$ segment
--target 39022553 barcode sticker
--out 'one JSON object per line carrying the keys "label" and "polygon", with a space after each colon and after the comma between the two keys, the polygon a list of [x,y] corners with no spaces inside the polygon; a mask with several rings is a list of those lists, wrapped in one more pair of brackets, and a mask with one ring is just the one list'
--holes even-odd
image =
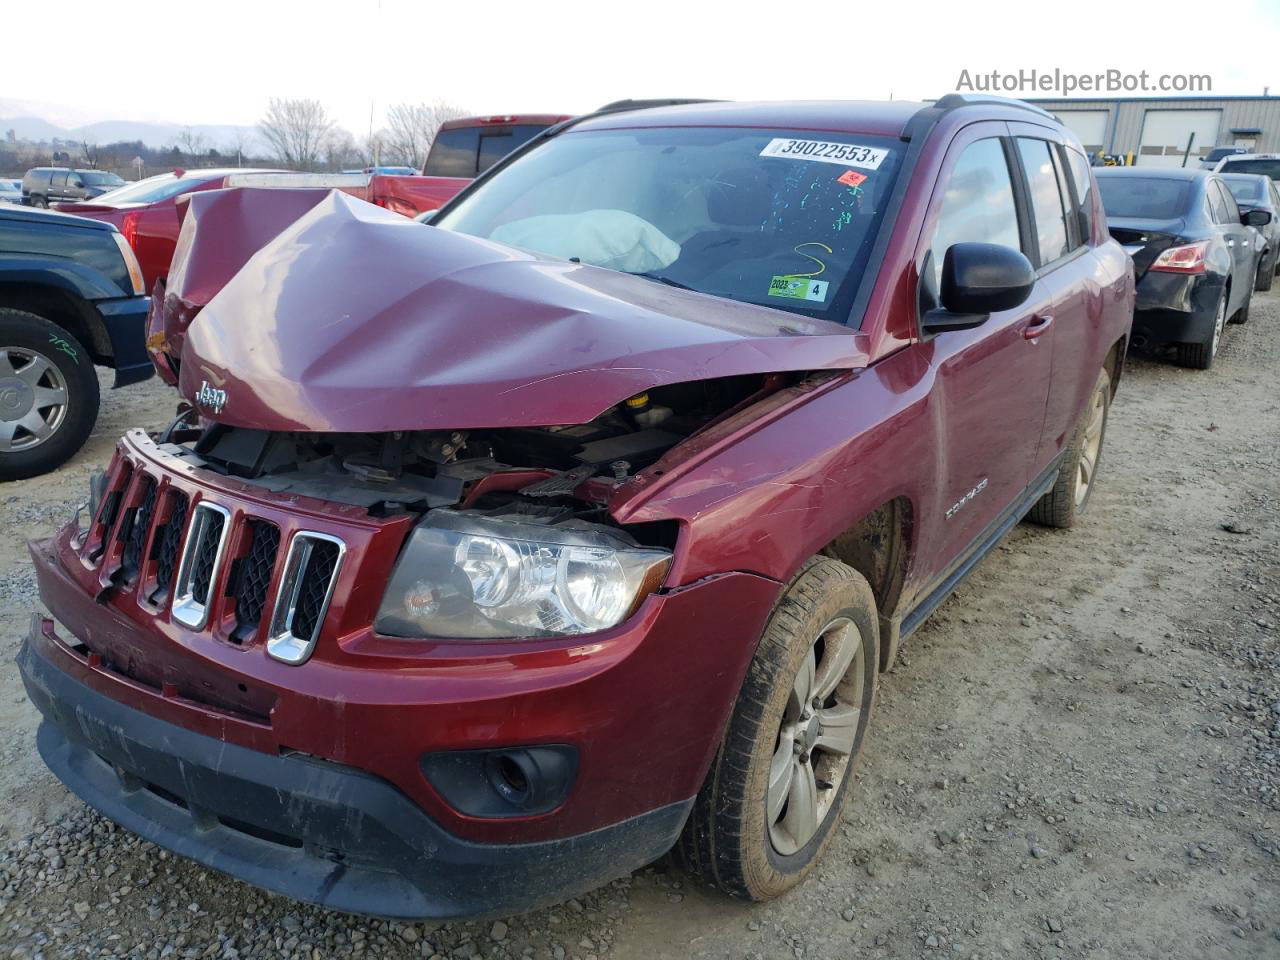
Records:
{"label": "39022553 barcode sticker", "polygon": [[823,162],[876,170],[888,155],[888,150],[855,144],[783,138],[774,138],[762,149],[760,156]]}

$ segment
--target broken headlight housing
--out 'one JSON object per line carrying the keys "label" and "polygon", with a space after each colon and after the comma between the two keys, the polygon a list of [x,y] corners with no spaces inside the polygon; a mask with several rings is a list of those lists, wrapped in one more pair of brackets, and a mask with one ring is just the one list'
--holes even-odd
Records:
{"label": "broken headlight housing", "polygon": [[672,559],[669,551],[640,546],[622,532],[606,526],[577,521],[554,525],[433,510],[415,527],[399,559],[379,609],[374,629],[389,636],[469,639],[554,637],[591,633],[614,626],[628,617],[645,597],[659,588]]}

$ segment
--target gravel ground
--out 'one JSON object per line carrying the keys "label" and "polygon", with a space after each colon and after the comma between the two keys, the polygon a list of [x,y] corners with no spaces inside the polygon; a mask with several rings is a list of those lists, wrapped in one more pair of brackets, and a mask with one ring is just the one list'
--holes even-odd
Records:
{"label": "gravel ground", "polygon": [[37,596],[21,542],[69,516],[91,470],[126,425],[160,426],[174,399],[158,382],[107,395],[107,407],[88,450],[56,475],[0,488],[4,524],[0,563],[0,957],[233,957],[676,958],[984,957],[989,958],[1280,957],[1280,375],[1280,295],[1258,296],[1249,325],[1231,328],[1215,370],[1198,374],[1149,359],[1132,359],[1111,419],[1099,488],[1084,526],[1068,533],[1020,526],[908,644],[900,667],[882,680],[880,705],[842,832],[810,882],[776,903],[747,906],[703,889],[664,862],[575,902],[499,922],[407,925],[347,917],[289,902],[174,858],[90,813],[45,771],[34,750],[35,713],[23,695],[11,658]]}

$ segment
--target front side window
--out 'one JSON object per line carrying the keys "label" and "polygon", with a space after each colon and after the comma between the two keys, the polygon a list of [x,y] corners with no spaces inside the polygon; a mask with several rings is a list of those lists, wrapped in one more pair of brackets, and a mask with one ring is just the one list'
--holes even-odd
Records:
{"label": "front side window", "polygon": [[1217,192],[1221,199],[1224,215],[1223,223],[1232,224],[1239,224],[1241,215],[1234,197],[1229,190],[1224,189],[1223,183],[1219,181],[1215,185]]}
{"label": "front side window", "polygon": [[551,139],[502,170],[432,225],[536,252],[630,273],[716,296],[843,321],[867,263],[901,159],[901,141],[855,134],[728,128],[649,128],[569,131]]}
{"label": "front side window", "polygon": [[926,277],[936,302],[946,250],[954,244],[964,242],[992,243],[1020,249],[1020,239],[1013,187],[1003,147],[999,138],[977,140],[965,148],[950,173],[931,244],[931,274]]}
{"label": "front side window", "polygon": [[1211,182],[1206,185],[1206,191],[1209,199],[1214,221],[1220,224],[1225,224],[1230,222],[1229,214],[1221,190],[1216,182]]}
{"label": "front side window", "polygon": [[1018,151],[1027,180],[1038,239],[1039,261],[1041,265],[1052,263],[1070,250],[1063,200],[1049,141],[1036,139],[1017,138]]}

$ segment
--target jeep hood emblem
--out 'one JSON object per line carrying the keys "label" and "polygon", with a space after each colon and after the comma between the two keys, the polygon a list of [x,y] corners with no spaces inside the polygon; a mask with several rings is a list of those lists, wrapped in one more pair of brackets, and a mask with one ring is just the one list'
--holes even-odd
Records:
{"label": "jeep hood emblem", "polygon": [[212,413],[216,415],[221,413],[228,399],[228,394],[226,390],[216,388],[211,386],[207,380],[203,380],[194,398],[196,403],[206,408]]}

